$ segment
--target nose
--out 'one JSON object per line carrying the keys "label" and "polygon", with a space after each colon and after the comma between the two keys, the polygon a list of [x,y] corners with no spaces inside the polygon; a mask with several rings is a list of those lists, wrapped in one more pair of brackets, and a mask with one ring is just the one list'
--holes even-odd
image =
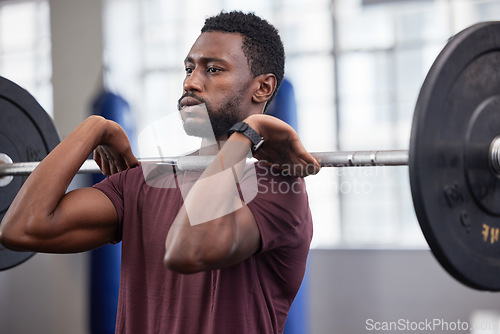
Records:
{"label": "nose", "polygon": [[199,92],[203,91],[203,84],[201,72],[196,68],[191,71],[191,73],[186,73],[186,76],[183,83],[183,87],[185,91],[195,91]]}

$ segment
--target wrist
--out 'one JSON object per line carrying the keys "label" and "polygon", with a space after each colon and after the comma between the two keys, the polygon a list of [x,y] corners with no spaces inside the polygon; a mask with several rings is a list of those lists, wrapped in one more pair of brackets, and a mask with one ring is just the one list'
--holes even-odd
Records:
{"label": "wrist", "polygon": [[254,154],[264,142],[264,138],[244,120],[233,125],[228,132],[228,138],[235,133],[239,133],[241,137],[246,137],[250,141],[252,154]]}
{"label": "wrist", "polygon": [[107,119],[101,116],[93,115],[87,119],[88,125],[94,133],[97,141],[95,146],[101,145],[105,145],[113,141],[113,139],[116,135],[116,133],[120,130],[120,126],[115,122]]}
{"label": "wrist", "polygon": [[246,123],[251,127],[251,128],[261,136],[262,136],[261,128],[259,122],[258,117],[259,119],[258,115],[251,115],[249,116],[242,121]]}

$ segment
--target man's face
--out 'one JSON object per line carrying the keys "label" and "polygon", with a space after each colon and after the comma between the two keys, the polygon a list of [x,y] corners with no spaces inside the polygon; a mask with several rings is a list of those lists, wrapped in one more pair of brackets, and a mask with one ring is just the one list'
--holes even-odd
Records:
{"label": "man's face", "polygon": [[[217,139],[222,139],[232,125],[248,116],[252,99],[250,87],[253,78],[250,71],[247,59],[242,50],[242,37],[239,33],[205,32],[200,35],[189,52],[185,60],[186,75],[183,85],[183,94],[179,101],[178,105],[186,133],[190,135],[204,137],[211,137],[213,133]],[[204,102],[206,109],[202,107]],[[210,123],[207,119],[207,111]]]}

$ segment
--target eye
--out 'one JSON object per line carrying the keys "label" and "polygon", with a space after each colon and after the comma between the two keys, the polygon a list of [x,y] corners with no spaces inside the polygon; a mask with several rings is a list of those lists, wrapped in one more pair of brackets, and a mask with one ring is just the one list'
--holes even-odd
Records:
{"label": "eye", "polygon": [[193,72],[193,68],[189,67],[185,67],[185,71],[187,75],[191,74]]}
{"label": "eye", "polygon": [[212,73],[216,73],[222,71],[218,68],[212,67],[208,67],[207,70],[207,72]]}

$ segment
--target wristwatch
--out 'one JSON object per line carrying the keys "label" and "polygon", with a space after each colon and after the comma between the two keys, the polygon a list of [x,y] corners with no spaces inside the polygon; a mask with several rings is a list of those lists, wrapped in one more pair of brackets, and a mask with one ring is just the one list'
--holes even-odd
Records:
{"label": "wristwatch", "polygon": [[234,132],[238,132],[243,134],[244,135],[248,138],[249,138],[252,143],[252,144],[251,150],[253,155],[264,142],[264,138],[260,136],[257,132],[246,123],[242,121],[241,121],[232,126],[228,132],[227,137],[229,138]]}

